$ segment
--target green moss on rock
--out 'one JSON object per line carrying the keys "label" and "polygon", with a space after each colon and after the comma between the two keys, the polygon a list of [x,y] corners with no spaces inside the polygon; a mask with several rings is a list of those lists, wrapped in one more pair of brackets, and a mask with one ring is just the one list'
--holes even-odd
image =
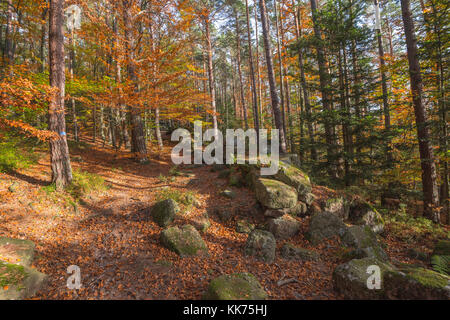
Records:
{"label": "green moss on rock", "polygon": [[[333,271],[333,281],[335,290],[347,299],[383,299],[385,294],[385,277],[388,272],[395,272],[395,268],[389,264],[374,258],[365,258],[361,259],[355,259],[340,265]],[[376,266],[380,268],[380,289],[369,289],[368,284],[369,277],[372,276],[372,272],[368,272],[370,266]]]}
{"label": "green moss on rock", "polygon": [[258,229],[252,231],[249,236],[246,243],[245,250],[245,254],[249,256],[253,256],[260,260],[270,263],[275,259],[276,242],[275,238],[273,234],[267,231]]}
{"label": "green moss on rock", "polygon": [[276,209],[293,208],[297,203],[297,193],[295,189],[279,181],[271,179],[260,178],[255,181],[255,191],[256,197],[259,202],[266,207],[270,209]]}
{"label": "green moss on rock", "polygon": [[206,300],[263,300],[267,299],[267,294],[262,287],[256,278],[256,277],[249,273],[235,273],[237,274],[223,275],[211,281],[206,292],[203,297]]}
{"label": "green moss on rock", "polygon": [[303,197],[307,195],[307,194],[311,192],[312,188],[311,182],[309,176],[307,175],[301,170],[291,165],[286,164],[280,161],[279,171],[274,176],[274,178],[294,188],[298,192],[299,197]]}
{"label": "green moss on rock", "polygon": [[183,257],[196,255],[202,253],[207,253],[208,249],[205,243],[201,237],[198,231],[191,225],[185,225],[180,228],[178,227],[171,227],[166,229],[161,232],[160,238],[161,244],[170,250],[175,252]]}
{"label": "green moss on rock", "polygon": [[22,266],[30,266],[34,260],[35,250],[35,245],[32,241],[26,240],[16,239],[4,237],[0,237],[0,260],[10,263],[18,264]]}
{"label": "green moss on rock", "polygon": [[390,272],[386,274],[386,296],[391,299],[404,299],[413,300],[417,299],[421,300],[436,299],[450,299],[450,279],[449,277],[433,271],[419,267],[404,267],[400,268],[400,272]]}
{"label": "green moss on rock", "polygon": [[41,289],[46,282],[47,276],[33,269],[19,265],[7,263],[0,261],[0,300],[20,300],[30,298],[35,295],[37,291]]}
{"label": "green moss on rock", "polygon": [[163,227],[167,227],[174,219],[176,215],[180,210],[178,205],[176,201],[172,199],[166,199],[168,200],[161,201],[155,204],[152,209],[151,213],[154,220],[159,226]]}

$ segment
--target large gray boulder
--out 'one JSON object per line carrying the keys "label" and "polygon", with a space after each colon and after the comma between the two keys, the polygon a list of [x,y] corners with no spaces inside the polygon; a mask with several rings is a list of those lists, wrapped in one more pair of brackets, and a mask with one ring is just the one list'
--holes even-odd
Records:
{"label": "large gray boulder", "polygon": [[255,192],[257,200],[264,206],[270,209],[276,209],[293,208],[297,203],[297,193],[295,189],[279,181],[271,179],[260,178],[255,181]]}
{"label": "large gray boulder", "polygon": [[278,239],[288,239],[296,235],[299,231],[301,223],[291,216],[286,214],[281,217],[273,219],[270,219],[267,225],[267,229]]}
{"label": "large gray boulder", "polygon": [[276,244],[276,240],[273,234],[267,231],[257,229],[252,231],[248,237],[245,247],[245,254],[248,256],[252,256],[256,258],[265,262],[270,263],[274,261],[275,257]]}
{"label": "large gray boulder", "polygon": [[359,258],[369,257],[378,259],[382,261],[388,261],[388,256],[381,246],[378,241],[375,233],[367,226],[352,226],[347,228],[345,232],[341,237],[342,242],[348,247],[354,248],[354,251],[350,253],[351,256]]}
{"label": "large gray boulder", "polygon": [[34,259],[35,253],[35,245],[32,241],[26,240],[16,239],[4,237],[0,237],[0,259],[9,263],[16,264],[23,266],[30,267]]}
{"label": "large gray boulder", "polygon": [[16,264],[12,264],[0,261],[0,300],[21,300],[31,298],[45,285],[48,278],[45,274],[39,272],[31,268]]}
{"label": "large gray boulder", "polygon": [[320,212],[313,215],[310,221],[309,228],[306,234],[306,238],[313,244],[316,245],[322,242],[323,240],[341,236],[345,233],[347,228],[343,221],[337,216],[331,213],[325,212]]}
{"label": "large gray boulder", "polygon": [[268,296],[256,278],[256,277],[249,273],[237,273],[235,274],[219,276],[211,281],[206,292],[202,298],[206,300],[265,300]]}
{"label": "large gray boulder", "polygon": [[413,300],[450,300],[450,277],[427,269],[415,267],[404,267],[396,272],[387,272],[384,279],[385,283],[385,287],[386,297],[390,299]]}
{"label": "large gray boulder", "polygon": [[[336,292],[342,295],[346,299],[366,300],[369,299],[384,299],[386,282],[386,274],[390,271],[395,272],[395,268],[389,264],[373,258],[364,258],[362,259],[355,259],[343,264],[337,266],[333,273],[333,282]],[[373,271],[369,267],[375,266],[379,267],[380,273],[380,289],[369,287],[368,284],[373,280],[368,278],[374,275]]]}
{"label": "large gray boulder", "polygon": [[287,164],[283,162],[280,162],[279,170],[274,176],[274,178],[292,187],[297,191],[299,199],[304,202],[306,202],[306,196],[312,191],[312,187],[309,176],[304,173],[303,171],[292,165]]}
{"label": "large gray boulder", "polygon": [[340,197],[336,198],[331,198],[326,200],[323,210],[327,213],[329,213],[333,214],[337,216],[343,220],[346,220],[348,217],[348,212],[345,208],[345,206],[344,199]]}
{"label": "large gray boulder", "polygon": [[161,201],[155,204],[152,209],[151,212],[153,219],[159,226],[163,227],[167,227],[174,219],[176,215],[180,210],[177,202],[172,199],[166,199],[168,200]]}
{"label": "large gray boulder", "polygon": [[349,205],[349,212],[348,217],[349,221],[354,224],[361,225],[366,225],[370,227],[373,232],[378,233],[383,232],[384,228],[384,220],[380,213],[369,203],[361,199],[354,199]]}
{"label": "large gray boulder", "polygon": [[163,230],[160,236],[160,240],[162,245],[170,250],[175,252],[179,255],[183,257],[188,256],[192,256],[200,254],[205,254],[209,251],[206,244],[199,233],[192,225],[185,225],[180,228],[178,227],[171,227]]}

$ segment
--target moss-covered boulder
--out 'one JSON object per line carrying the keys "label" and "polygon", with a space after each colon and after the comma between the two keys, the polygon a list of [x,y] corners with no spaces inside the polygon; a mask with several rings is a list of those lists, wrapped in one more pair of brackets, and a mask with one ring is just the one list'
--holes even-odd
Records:
{"label": "moss-covered boulder", "polygon": [[280,162],[279,170],[274,176],[275,179],[280,181],[292,187],[297,191],[299,199],[305,203],[305,196],[312,191],[312,186],[309,177],[303,171],[292,165],[287,164],[282,162]]}
{"label": "moss-covered boulder", "polygon": [[342,242],[349,247],[354,248],[353,256],[355,256],[359,258],[368,257],[376,258],[383,261],[387,261],[388,257],[385,251],[383,250],[378,241],[375,233],[367,226],[352,226],[347,228],[345,232],[341,237]]}
{"label": "moss-covered boulder", "polygon": [[199,231],[202,232],[206,232],[209,228],[211,225],[208,214],[206,212],[204,213],[198,217],[194,218],[192,222],[194,227]]}
{"label": "moss-covered boulder", "polygon": [[345,220],[349,217],[347,217],[347,213],[348,213],[345,207],[344,199],[340,197],[336,198],[333,198],[327,199],[325,203],[323,208],[324,212],[333,214],[337,216],[343,220]]}
{"label": "moss-covered boulder", "polygon": [[0,260],[10,263],[28,267],[32,264],[35,254],[35,245],[32,241],[16,239],[4,237],[0,237]]}
{"label": "moss-covered boulder", "polygon": [[308,209],[306,203],[299,201],[293,208],[285,209],[284,208],[285,213],[294,216],[303,217],[307,215]]}
{"label": "moss-covered boulder", "polygon": [[281,256],[286,259],[290,260],[309,261],[315,261],[319,260],[319,255],[317,252],[303,248],[295,246],[291,244],[287,243],[281,248]]}
{"label": "moss-covered boulder", "polygon": [[202,298],[206,300],[265,300],[268,296],[256,278],[256,277],[249,273],[235,273],[237,274],[223,275],[211,281],[206,292]]}
{"label": "moss-covered boulder", "polygon": [[172,199],[168,199],[159,202],[154,205],[151,211],[151,216],[152,214],[153,219],[159,226],[163,227],[167,227],[174,219],[176,215],[180,210],[178,205],[176,201]]}
{"label": "moss-covered boulder", "polygon": [[450,300],[450,277],[444,275],[427,269],[415,267],[402,267],[399,272],[387,272],[385,276],[385,287],[386,297],[390,299],[413,300]]}
{"label": "moss-covered boulder", "polygon": [[305,235],[308,240],[313,244],[316,245],[322,242],[323,240],[341,236],[345,233],[347,228],[343,221],[337,216],[331,213],[325,212],[321,212],[314,214],[311,218],[308,231]]}
{"label": "moss-covered boulder", "polygon": [[0,260],[0,300],[21,300],[33,297],[45,284],[48,276],[35,270],[21,265],[7,263]]}
{"label": "moss-covered boulder", "polygon": [[279,181],[271,179],[260,178],[255,181],[255,192],[257,200],[264,206],[270,209],[276,209],[293,208],[297,203],[297,193],[295,189]]}
{"label": "moss-covered boulder", "polygon": [[374,233],[379,233],[383,232],[385,223],[383,218],[381,214],[369,203],[361,199],[356,199],[349,204],[348,217],[349,221],[354,224],[361,225],[366,225],[370,227]]}
{"label": "moss-covered boulder", "polygon": [[160,239],[162,245],[170,250],[175,252],[183,257],[188,256],[192,256],[200,254],[204,254],[208,252],[207,246],[201,237],[198,231],[191,225],[185,225],[180,228],[178,227],[171,227],[166,229],[161,232]]}
{"label": "moss-covered boulder", "polygon": [[249,234],[255,229],[255,225],[245,220],[238,220],[236,226],[236,232],[238,233]]}
{"label": "moss-covered boulder", "polygon": [[[336,292],[344,296],[345,299],[365,300],[368,299],[383,299],[385,295],[386,275],[389,271],[395,272],[395,268],[389,264],[373,258],[364,258],[362,259],[355,259],[343,264],[337,266],[333,273],[333,282]],[[369,287],[367,283],[372,280],[368,278],[374,275],[370,268],[372,266],[378,266],[380,271],[380,289]]]}
{"label": "moss-covered boulder", "polygon": [[287,239],[291,238],[296,235],[299,231],[301,224],[296,219],[289,215],[286,214],[281,217],[269,220],[267,224],[267,228],[276,238],[281,239]]}
{"label": "moss-covered boulder", "polygon": [[273,262],[275,258],[276,242],[274,235],[268,231],[256,229],[251,232],[248,237],[245,247],[245,254],[248,256],[252,256],[262,261],[269,263]]}

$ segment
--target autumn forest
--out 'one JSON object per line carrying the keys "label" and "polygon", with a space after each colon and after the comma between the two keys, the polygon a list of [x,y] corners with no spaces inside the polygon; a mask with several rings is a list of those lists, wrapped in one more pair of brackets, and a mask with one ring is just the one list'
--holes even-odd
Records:
{"label": "autumn forest", "polygon": [[[0,0],[0,299],[68,299],[209,300],[450,299],[450,249],[448,68],[450,12],[448,1],[435,0]],[[205,129],[265,130],[271,135],[277,130],[281,168],[272,176],[261,176],[262,163],[205,164],[174,164],[170,153],[177,142],[170,137],[179,128],[192,132],[198,120]]]}

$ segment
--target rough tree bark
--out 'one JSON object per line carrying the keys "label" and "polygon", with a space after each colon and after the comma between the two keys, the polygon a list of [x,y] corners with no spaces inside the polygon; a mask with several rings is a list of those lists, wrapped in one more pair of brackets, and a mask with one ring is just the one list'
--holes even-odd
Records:
{"label": "rough tree bark", "polygon": [[423,96],[422,79],[418,57],[417,40],[415,35],[414,24],[411,13],[409,0],[401,0],[402,16],[407,47],[407,53],[409,64],[410,82],[418,135],[420,156],[421,160],[424,207],[424,215],[436,222],[440,222],[440,215],[437,209],[438,203],[438,190],[436,180],[436,170],[432,146],[430,140],[429,126],[427,122],[427,113],[423,101]]}
{"label": "rough tree bark", "polygon": [[[133,1],[123,0],[123,19],[125,31],[125,39],[127,58],[127,71],[129,80],[134,84],[136,92],[138,89],[138,80],[135,62],[134,49],[135,43],[133,29],[132,12]],[[147,149],[146,145],[144,127],[140,111],[139,109],[129,106],[131,125],[131,140],[132,152],[136,154],[136,157],[139,162],[144,162],[148,160],[147,155]]]}
{"label": "rough tree bark", "polygon": [[279,100],[276,86],[271,47],[269,36],[269,27],[267,17],[267,11],[266,7],[265,0],[259,0],[261,18],[263,33],[264,44],[266,60],[270,90],[272,109],[274,116],[275,127],[279,130],[280,146],[280,153],[287,153],[286,144],[286,140],[283,128],[283,120],[282,115],[279,104]]}
{"label": "rough tree bark", "polygon": [[54,93],[49,104],[49,129],[57,134],[58,137],[50,140],[50,152],[52,175],[52,180],[58,191],[71,183],[72,179],[72,172],[67,141],[64,104],[65,90],[65,72],[64,49],[64,33],[63,29],[64,19],[64,0],[50,0],[49,47],[50,73],[49,75],[50,86],[55,89]]}

